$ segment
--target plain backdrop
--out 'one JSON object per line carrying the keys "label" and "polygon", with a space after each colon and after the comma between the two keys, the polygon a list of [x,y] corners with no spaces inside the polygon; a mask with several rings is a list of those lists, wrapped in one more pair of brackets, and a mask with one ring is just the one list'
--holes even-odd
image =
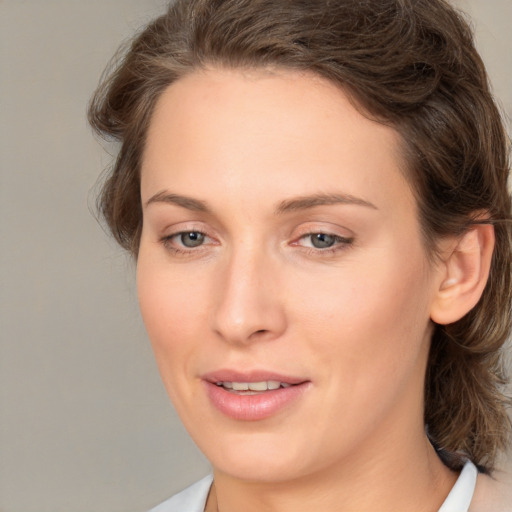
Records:
{"label": "plain backdrop", "polygon": [[[207,464],[184,432],[161,385],[137,308],[133,264],[102,231],[89,210],[94,201],[94,185],[101,170],[107,166],[111,158],[94,139],[85,119],[86,104],[105,66],[119,44],[143,24],[164,10],[163,0],[0,0],[0,335],[0,512],[142,512],[209,471]],[[512,1],[508,0],[460,0],[456,2],[474,18],[477,40],[511,128],[512,109]]]}

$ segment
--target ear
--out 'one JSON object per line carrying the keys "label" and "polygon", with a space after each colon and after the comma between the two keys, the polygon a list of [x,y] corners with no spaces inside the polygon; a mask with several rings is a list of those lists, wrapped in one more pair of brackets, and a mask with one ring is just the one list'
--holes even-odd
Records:
{"label": "ear", "polygon": [[455,322],[460,319],[476,305],[482,294],[488,279],[495,241],[494,228],[491,224],[475,224],[460,237],[446,242],[446,247],[443,251],[444,256],[439,266],[439,280],[431,306],[430,317],[436,324],[447,324]]}

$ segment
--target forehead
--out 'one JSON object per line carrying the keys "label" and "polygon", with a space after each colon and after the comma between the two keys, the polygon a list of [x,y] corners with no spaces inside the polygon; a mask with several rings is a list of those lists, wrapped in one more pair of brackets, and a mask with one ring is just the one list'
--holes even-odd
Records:
{"label": "forehead", "polygon": [[191,73],[168,87],[158,101],[149,127],[142,167],[142,194],[156,193],[168,186],[178,185],[190,191],[209,193],[217,189],[243,195],[249,190],[255,191],[262,182],[273,183],[282,195],[300,195],[312,190],[326,192],[334,186],[340,187],[344,193],[358,195],[367,187],[366,193],[375,196],[368,200],[374,202],[388,190],[380,185],[403,187],[401,139],[394,129],[369,119],[356,108],[341,88],[314,74],[290,71],[208,69]]}
{"label": "forehead", "polygon": [[[299,122],[298,127],[305,129],[303,134],[313,139],[315,135],[314,128],[322,127],[321,133],[324,134],[325,129],[339,127],[340,123],[350,124],[356,129],[360,128],[359,135],[366,131],[370,138],[376,136],[387,139],[392,145],[401,142],[397,132],[388,126],[372,121],[370,115],[365,117],[364,109],[358,105],[356,100],[351,98],[343,88],[324,78],[311,72],[278,69],[241,69],[207,68],[194,71],[177,80],[166,89],[157,101],[150,125],[149,135],[157,136],[155,131],[161,128],[162,122],[167,123],[169,119],[161,119],[171,112],[177,123],[183,122],[183,117],[195,116],[187,120],[187,124],[191,124],[195,119],[202,124],[208,115],[216,117],[218,123],[225,126],[230,122],[235,123],[237,128],[247,127],[261,121],[260,125],[267,130],[278,121],[277,128],[289,121]],[[292,130],[280,133],[283,137]]]}

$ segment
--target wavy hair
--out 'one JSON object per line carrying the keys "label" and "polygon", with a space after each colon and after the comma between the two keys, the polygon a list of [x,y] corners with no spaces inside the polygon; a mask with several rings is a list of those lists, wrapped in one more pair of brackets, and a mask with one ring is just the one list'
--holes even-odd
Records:
{"label": "wavy hair", "polygon": [[417,199],[425,246],[433,256],[439,238],[463,234],[483,211],[495,230],[496,242],[489,280],[479,303],[464,318],[450,325],[435,325],[425,383],[425,419],[429,437],[447,465],[458,470],[466,456],[485,470],[493,470],[498,452],[510,443],[510,426],[503,392],[506,381],[503,363],[503,348],[511,329],[511,203],[507,187],[509,148],[505,129],[490,90],[485,68],[474,46],[471,30],[463,16],[443,0],[176,0],[165,13],[142,30],[109,68],[88,107],[90,123],[99,134],[121,142],[119,154],[105,181],[97,205],[117,241],[136,257],[142,225],[139,173],[147,129],[156,101],[168,86],[186,74],[205,67],[294,69],[312,72],[340,86],[366,115],[393,127],[400,134],[406,162],[406,174]]}

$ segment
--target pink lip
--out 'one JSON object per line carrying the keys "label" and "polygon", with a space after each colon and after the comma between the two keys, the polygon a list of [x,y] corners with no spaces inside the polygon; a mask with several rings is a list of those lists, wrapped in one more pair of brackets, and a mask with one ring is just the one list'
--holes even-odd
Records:
{"label": "pink lip", "polygon": [[[276,414],[296,401],[306,390],[310,386],[310,381],[304,379],[263,371],[254,371],[245,373],[229,370],[221,370],[206,374],[202,378],[210,401],[215,408],[225,415],[235,420],[250,421],[256,421],[268,418]],[[250,395],[231,392],[216,384],[220,382],[234,382],[250,382],[273,381],[290,384],[290,387],[276,389]]]}

